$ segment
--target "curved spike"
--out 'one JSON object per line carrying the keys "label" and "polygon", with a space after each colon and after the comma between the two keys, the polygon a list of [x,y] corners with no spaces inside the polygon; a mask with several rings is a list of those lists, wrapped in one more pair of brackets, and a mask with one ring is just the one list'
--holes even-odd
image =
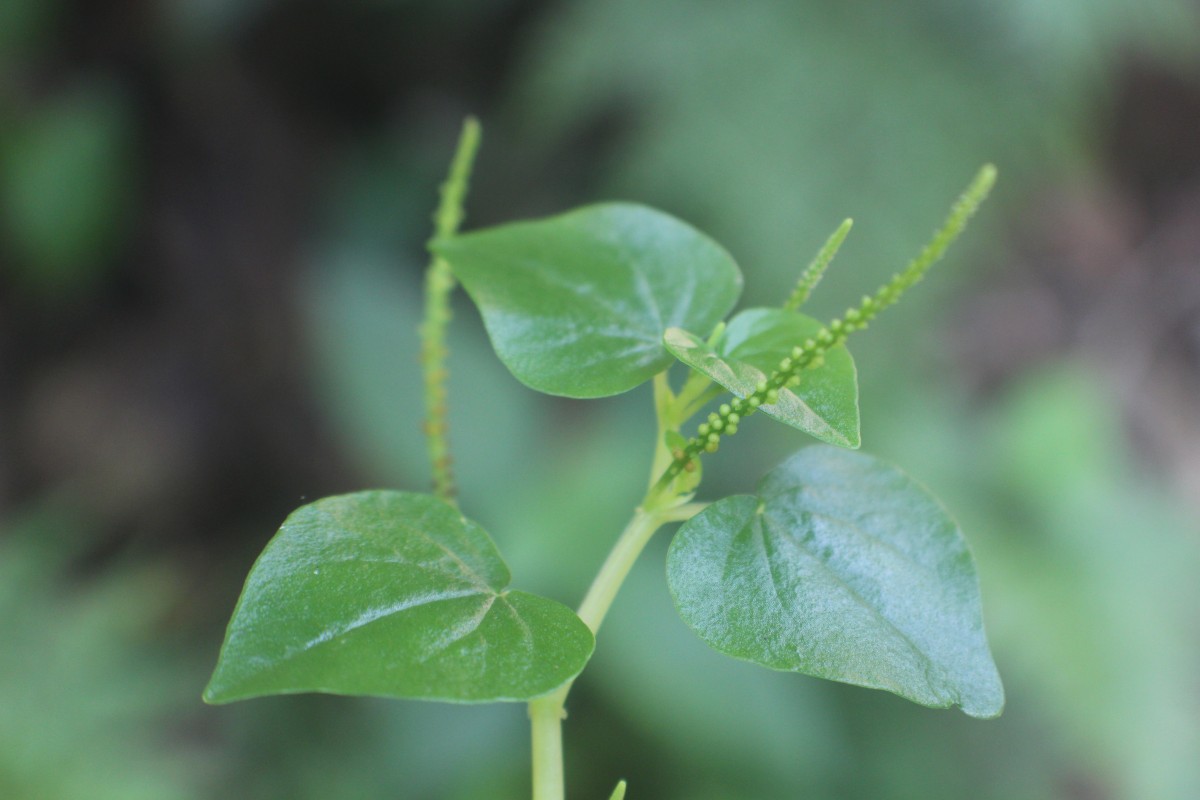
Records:
{"label": "curved spike", "polygon": [[791,295],[783,307],[787,310],[797,311],[807,300],[820,281],[849,232],[853,224],[853,220],[847,217],[830,236],[801,275]]}

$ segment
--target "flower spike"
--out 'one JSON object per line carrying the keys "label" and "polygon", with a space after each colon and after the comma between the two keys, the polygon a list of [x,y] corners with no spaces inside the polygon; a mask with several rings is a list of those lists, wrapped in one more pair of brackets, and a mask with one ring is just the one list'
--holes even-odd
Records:
{"label": "flower spike", "polygon": [[[996,179],[996,168],[989,164],[984,166],[954,204],[948,216],[929,242],[905,268],[875,292],[821,329],[815,336],[794,347],[789,355],[782,359],[774,371],[745,398],[736,397],[709,416],[664,473],[662,480],[671,480],[703,452],[716,452],[721,436],[736,433],[740,421],[763,405],[772,405],[777,402],[779,390],[800,384],[802,371],[823,364],[825,353],[844,342],[850,334],[863,329],[883,310],[897,302],[904,292],[920,281],[960,234],[989,193]],[[836,251],[839,240],[832,248],[829,257]],[[848,230],[846,223],[838,231]],[[822,253],[830,249],[828,242]],[[838,236],[836,231],[830,242]]]}
{"label": "flower spike", "polygon": [[783,307],[787,310],[797,311],[807,300],[820,281],[848,234],[853,224],[853,220],[847,217],[829,237],[800,277],[791,295]]}

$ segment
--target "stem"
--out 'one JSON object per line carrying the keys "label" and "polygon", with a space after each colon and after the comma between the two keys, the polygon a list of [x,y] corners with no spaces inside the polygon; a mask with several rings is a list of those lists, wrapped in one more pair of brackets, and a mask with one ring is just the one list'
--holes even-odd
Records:
{"label": "stem", "polygon": [[[578,615],[593,632],[597,632],[615,597],[636,560],[655,532],[665,523],[686,520],[705,507],[704,502],[670,506],[671,497],[652,490],[645,497],[602,566],[579,608]],[[531,701],[529,705],[532,732],[533,782],[533,800],[565,800],[562,754],[562,720],[566,718],[565,705],[573,680],[551,694]]]}
{"label": "stem", "polygon": [[625,578],[648,541],[664,521],[659,516],[648,513],[639,507],[609,554],[588,591],[578,610],[578,616],[596,634]]}
{"label": "stem", "polygon": [[667,431],[678,431],[679,425],[675,420],[674,409],[678,400],[669,387],[666,370],[656,375],[653,383],[654,399],[657,422],[656,431],[656,440],[650,473],[651,486],[659,474],[672,462],[673,456],[666,442]]}
{"label": "stem", "polygon": [[561,721],[565,716],[562,702],[547,702],[556,699],[558,694],[532,701],[529,705],[529,714],[531,719],[532,741],[533,800],[565,800]]}
{"label": "stem", "polygon": [[[448,354],[445,338],[445,330],[452,316],[449,301],[455,282],[449,263],[435,255],[426,271],[424,319],[420,327],[421,351],[425,396],[427,447],[433,475],[434,494],[453,503],[454,483],[448,439],[446,379],[449,375],[444,365]],[[468,118],[465,122],[447,180],[442,184],[440,204],[434,216],[436,239],[452,236],[456,233],[464,215],[463,209],[471,168],[480,141],[480,126],[474,118]]]}

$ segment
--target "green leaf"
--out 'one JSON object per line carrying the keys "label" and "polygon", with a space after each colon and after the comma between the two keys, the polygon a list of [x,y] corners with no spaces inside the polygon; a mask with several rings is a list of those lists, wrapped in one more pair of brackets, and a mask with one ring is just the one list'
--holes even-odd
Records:
{"label": "green leaf", "polygon": [[[818,333],[823,325],[813,318],[780,309],[747,309],[731,319],[715,349],[694,334],[676,328],[667,331],[664,337],[665,346],[676,358],[740,397],[747,398],[793,349]],[[856,449],[860,444],[857,378],[854,361],[843,344],[828,351],[822,365],[803,371],[801,384],[793,389],[781,389],[777,403],[758,407],[762,412],[828,443]]]}
{"label": "green leaf", "polygon": [[529,699],[550,691],[579,674],[594,648],[593,635],[572,611],[553,600],[506,589],[510,573],[486,532],[446,503],[429,495],[389,491],[368,491],[323,499],[292,512],[254,565],[233,615],[214,675],[204,693],[207,702],[220,703],[269,694],[312,692],[469,702]]}
{"label": "green leaf", "polygon": [[447,260],[478,307],[498,357],[518,379],[530,387],[549,394],[585,398],[613,395],[632,389],[667,367],[672,361],[663,344],[663,332],[672,327],[708,331],[730,311],[741,290],[741,275],[731,256],[715,242],[683,222],[651,208],[627,203],[593,205],[543,220],[515,223],[434,242],[432,249]]}
{"label": "green leaf", "polygon": [[668,581],[680,615],[706,643],[722,653],[774,668],[893,692],[923,705],[945,708],[957,703],[971,717],[994,717],[1003,709],[1003,690],[984,635],[978,582],[972,558],[959,529],[933,497],[903,473],[866,455],[822,446],[802,450],[763,478],[756,496],[734,496],[717,502],[681,526],[668,554]]}

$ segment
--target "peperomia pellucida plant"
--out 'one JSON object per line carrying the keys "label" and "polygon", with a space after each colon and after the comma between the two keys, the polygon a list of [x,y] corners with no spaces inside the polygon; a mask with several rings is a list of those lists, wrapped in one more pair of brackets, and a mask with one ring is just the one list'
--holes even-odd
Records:
{"label": "peperomia pellucida plant", "polygon": [[[471,703],[527,701],[532,722],[533,799],[563,799],[562,724],[570,688],[592,655],[596,635],[627,574],[656,530],[680,522],[667,554],[666,577],[681,619],[718,652],[768,667],[889,691],[931,708],[958,705],[971,717],[995,717],[1003,707],[1003,690],[984,635],[978,582],[972,558],[957,524],[925,489],[893,467],[854,450],[860,445],[856,367],[844,343],[919,281],[961,232],[995,182],[992,166],[981,169],[926,247],[887,283],[833,321],[822,323],[799,312],[851,228],[848,219],[830,236],[780,307],[745,309],[726,320],[739,296],[743,277],[731,256],[710,238],[663,212],[629,202],[592,205],[549,218],[458,234],[480,127],[468,119],[436,212],[421,334],[427,434],[434,492],[375,490],[324,498],[293,511],[250,570],[204,698],[214,704],[273,694],[320,692]],[[487,533],[459,511],[447,438],[444,331],[450,319],[449,296],[459,283],[478,307],[496,354],[517,379],[536,391],[575,399],[619,394],[651,381],[658,427],[647,489],[576,612],[553,600],[509,588],[510,572]],[[697,502],[703,459],[758,412],[824,442],[805,448],[765,474],[754,493]],[[687,366],[687,378],[673,387],[667,372],[677,360]]]}

